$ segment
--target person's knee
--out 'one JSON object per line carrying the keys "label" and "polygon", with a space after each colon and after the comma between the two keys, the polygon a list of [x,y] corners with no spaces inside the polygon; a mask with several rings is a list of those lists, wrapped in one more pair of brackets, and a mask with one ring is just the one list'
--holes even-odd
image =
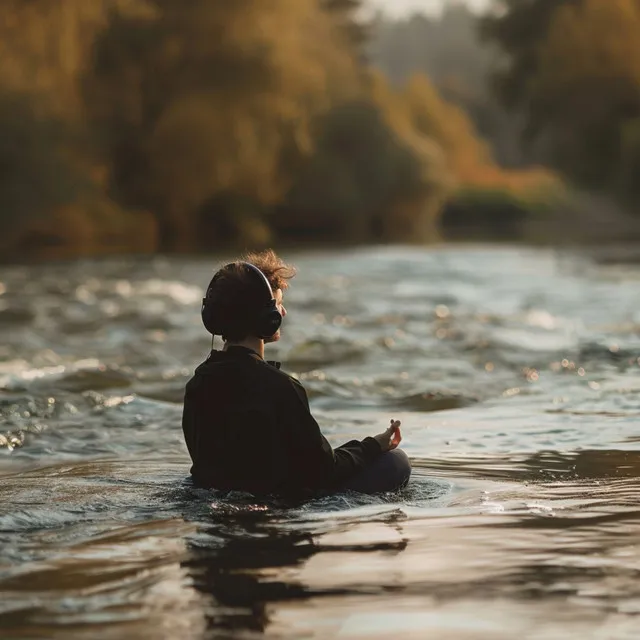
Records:
{"label": "person's knee", "polygon": [[411,463],[409,458],[405,451],[401,449],[395,449],[384,454],[390,457],[393,461],[393,465],[394,467],[411,471]]}
{"label": "person's knee", "polygon": [[411,473],[411,465],[409,457],[403,449],[395,449],[383,454],[385,457],[384,466],[388,471],[394,484],[401,486],[405,485],[409,480]]}
{"label": "person's knee", "polygon": [[381,454],[374,462],[349,481],[343,488],[370,494],[397,490],[403,488],[408,483],[411,473],[411,465],[407,454],[398,448]]}
{"label": "person's knee", "polygon": [[400,462],[411,468],[410,460],[408,456],[404,450],[398,448],[387,452],[387,455],[391,455],[393,457],[399,462]]}

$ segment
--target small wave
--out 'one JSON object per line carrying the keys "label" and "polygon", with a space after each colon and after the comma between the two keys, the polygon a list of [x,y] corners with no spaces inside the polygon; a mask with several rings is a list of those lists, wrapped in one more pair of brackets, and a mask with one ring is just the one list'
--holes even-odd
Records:
{"label": "small wave", "polygon": [[448,410],[461,408],[470,406],[481,401],[478,397],[455,394],[438,393],[426,392],[393,399],[393,406],[405,410],[421,412],[431,412]]}
{"label": "small wave", "polygon": [[135,393],[140,397],[156,401],[174,404],[180,404],[184,401],[185,385],[185,381],[170,383],[161,383],[142,385],[136,385],[134,388]]}
{"label": "small wave", "polygon": [[258,498],[249,493],[233,491],[229,492],[191,488],[184,496],[201,503],[206,500],[209,508],[209,515],[223,518],[260,516],[276,516],[288,520],[311,516],[323,517],[323,514],[340,512],[345,513],[351,510],[374,506],[422,506],[449,493],[451,489],[451,483],[437,479],[418,476],[412,478],[406,487],[395,491],[375,494],[366,494],[353,491],[345,491],[299,501],[293,501],[275,497]]}
{"label": "small wave", "polygon": [[9,307],[4,302],[4,306],[0,306],[0,326],[11,326],[22,325],[30,323],[35,319],[36,315],[35,311],[31,307],[18,305],[14,303]]}
{"label": "small wave", "polygon": [[604,344],[591,342],[581,346],[578,357],[579,361],[584,362],[594,362],[607,363],[636,365],[640,364],[640,359],[638,356],[638,349],[626,348],[619,345],[615,340],[611,340],[608,344]]}
{"label": "small wave", "polygon": [[124,297],[146,296],[155,297],[162,296],[167,297],[181,305],[187,305],[192,304],[200,300],[202,296],[202,292],[200,288],[194,285],[188,285],[183,282],[155,278],[148,280],[139,282],[132,284],[127,281],[120,281],[117,292]]}
{"label": "small wave", "polygon": [[0,533],[31,532],[46,529],[53,529],[80,522],[93,522],[97,513],[106,509],[84,505],[81,512],[77,509],[71,509],[44,507],[18,510],[5,514],[0,514]]}
{"label": "small wave", "polygon": [[19,372],[3,376],[0,380],[0,388],[10,391],[36,391],[40,392],[49,391],[54,392],[59,391],[78,392],[128,387],[131,383],[131,377],[120,368],[114,365],[108,366],[92,360],[85,362],[81,362],[68,366],[62,365],[31,369],[25,369]]}
{"label": "small wave", "polygon": [[4,434],[0,433],[0,449],[6,449],[10,451],[16,448],[22,447],[24,443],[24,433],[21,431],[17,432],[8,432]]}
{"label": "small wave", "polygon": [[304,342],[299,344],[287,354],[287,363],[298,368],[310,367],[311,368],[326,364],[346,363],[363,359],[369,349],[368,345],[346,340],[324,340],[318,339]]}

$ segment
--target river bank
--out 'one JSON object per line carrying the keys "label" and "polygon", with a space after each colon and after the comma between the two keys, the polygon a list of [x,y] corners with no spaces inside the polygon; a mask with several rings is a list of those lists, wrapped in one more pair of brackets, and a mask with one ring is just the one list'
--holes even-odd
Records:
{"label": "river bank", "polygon": [[347,237],[324,230],[298,232],[274,222],[272,230],[259,220],[245,219],[242,227],[228,228],[221,235],[214,232],[200,236],[197,243],[180,250],[166,251],[160,246],[158,226],[150,213],[117,211],[104,216],[102,226],[89,223],[73,226],[74,215],[80,221],[82,212],[75,210],[67,211],[60,220],[55,217],[25,234],[13,245],[5,240],[0,263],[63,261],[93,257],[171,255],[181,256],[210,254],[217,252],[238,253],[250,249],[274,247],[280,250],[347,248],[405,243],[426,246],[454,243],[472,244],[477,242],[508,243],[549,247],[557,246],[591,248],[609,256],[614,255],[618,250],[631,257],[640,239],[640,217],[624,211],[608,199],[586,194],[544,193],[517,194],[499,190],[465,189],[446,202],[442,210],[419,234],[401,237],[368,235],[360,237]]}

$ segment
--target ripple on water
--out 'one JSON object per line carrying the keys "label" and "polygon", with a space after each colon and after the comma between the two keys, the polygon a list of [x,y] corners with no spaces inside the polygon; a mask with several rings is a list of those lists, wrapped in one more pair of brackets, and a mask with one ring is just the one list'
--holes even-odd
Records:
{"label": "ripple on water", "polygon": [[1,389],[10,392],[26,391],[43,394],[48,392],[53,393],[61,391],[72,392],[92,391],[126,387],[131,384],[131,372],[127,372],[116,365],[106,365],[92,360],[67,366],[61,365],[36,369],[26,369],[10,374],[6,374],[0,381]]}

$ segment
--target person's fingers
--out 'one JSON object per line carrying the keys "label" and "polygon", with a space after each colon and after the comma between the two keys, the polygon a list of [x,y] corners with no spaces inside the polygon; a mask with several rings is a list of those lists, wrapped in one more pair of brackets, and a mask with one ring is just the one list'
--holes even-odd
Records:
{"label": "person's fingers", "polygon": [[377,438],[383,451],[389,451],[397,447],[402,439],[400,432],[400,427],[401,423],[399,420],[391,419],[389,427],[381,434]]}

